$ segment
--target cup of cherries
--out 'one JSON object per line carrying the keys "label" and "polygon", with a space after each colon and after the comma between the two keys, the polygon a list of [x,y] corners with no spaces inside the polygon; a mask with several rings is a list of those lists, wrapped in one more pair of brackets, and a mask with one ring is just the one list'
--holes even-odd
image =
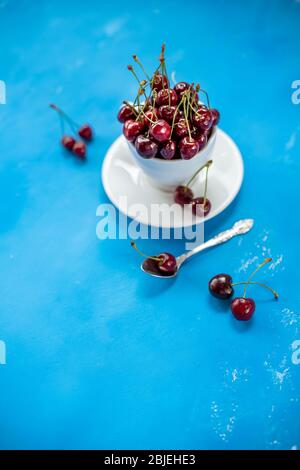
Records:
{"label": "cup of cherries", "polygon": [[[172,191],[178,186],[189,180],[199,167],[204,165],[210,160],[216,136],[216,127],[220,119],[220,115],[217,109],[211,108],[207,92],[195,83],[180,82],[171,87],[167,72],[165,58],[165,48],[163,44],[159,58],[159,65],[150,77],[145,70],[138,57],[134,54],[133,59],[139,69],[138,73],[131,64],[128,68],[137,83],[137,94],[133,102],[124,101],[118,113],[118,119],[123,125],[123,132],[135,161],[154,184],[162,189]],[[206,104],[200,101],[200,95],[206,97]]]}

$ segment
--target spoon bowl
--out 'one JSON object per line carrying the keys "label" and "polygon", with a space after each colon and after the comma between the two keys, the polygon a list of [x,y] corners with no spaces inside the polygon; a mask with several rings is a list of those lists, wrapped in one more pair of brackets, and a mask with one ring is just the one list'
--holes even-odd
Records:
{"label": "spoon bowl", "polygon": [[244,234],[251,230],[254,224],[254,219],[243,219],[235,223],[232,228],[224,231],[219,234],[206,242],[183,254],[177,257],[176,256],[177,267],[176,271],[170,274],[161,271],[158,266],[156,262],[149,258],[146,259],[141,265],[141,270],[151,276],[161,278],[174,278],[178,273],[183,263],[194,255],[208,248],[224,243],[229,240],[235,236]]}

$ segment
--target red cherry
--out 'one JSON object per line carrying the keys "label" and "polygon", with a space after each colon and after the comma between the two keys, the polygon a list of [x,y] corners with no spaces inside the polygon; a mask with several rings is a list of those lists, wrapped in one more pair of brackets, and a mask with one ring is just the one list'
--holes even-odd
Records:
{"label": "red cherry", "polygon": [[188,135],[188,128],[185,119],[180,118],[174,127],[174,134],[176,138],[180,139]]}
{"label": "red cherry", "polygon": [[240,297],[232,300],[231,305],[231,310],[236,319],[242,321],[246,321],[250,320],[254,313],[255,309],[255,303],[253,299],[249,298]]}
{"label": "red cherry", "polygon": [[191,159],[193,157],[197,154],[199,150],[199,146],[197,141],[195,139],[187,137],[186,135],[179,143],[179,147],[181,158],[185,160]]}
{"label": "red cherry", "polygon": [[87,124],[82,125],[78,131],[78,135],[84,139],[88,141],[92,140],[93,136],[93,132],[91,126]]}
{"label": "red cherry", "polygon": [[169,160],[173,158],[176,152],[176,144],[174,141],[170,140],[165,143],[162,146],[160,150],[160,154],[164,159]]}
{"label": "red cherry", "polygon": [[141,122],[133,120],[134,119],[128,119],[124,124],[123,129],[123,133],[127,140],[133,143],[138,134],[140,134],[143,128],[143,124]]}
{"label": "red cherry", "polygon": [[151,124],[151,121],[157,121],[158,119],[159,112],[158,112],[157,108],[152,108],[148,110],[144,113],[145,115],[145,123],[147,126],[148,128]]}
{"label": "red cherry", "polygon": [[187,204],[190,204],[194,196],[192,190],[187,186],[178,186],[175,191],[174,197],[174,201],[178,204],[182,205],[183,206]]}
{"label": "red cherry", "polygon": [[174,86],[174,90],[178,96],[179,99],[181,99],[184,92],[188,90],[190,86],[190,84],[186,82],[179,82]]}
{"label": "red cherry", "polygon": [[214,126],[218,124],[220,119],[220,114],[218,110],[216,109],[210,109],[210,110],[212,117],[213,121],[212,126]]}
{"label": "red cherry", "polygon": [[209,290],[212,295],[217,298],[224,300],[228,299],[233,296],[234,290],[232,286],[232,278],[230,275],[226,274],[219,274],[215,276],[209,281]]}
{"label": "red cherry", "polygon": [[192,212],[196,215],[200,217],[207,216],[211,209],[211,203],[207,197],[204,205],[204,197],[198,197],[194,199],[193,199],[191,203],[192,208]]}
{"label": "red cherry", "polygon": [[135,147],[140,156],[144,158],[152,158],[156,156],[158,150],[158,146],[156,142],[155,142],[149,138],[143,135],[138,135],[135,141]]}
{"label": "red cherry", "polygon": [[[158,109],[159,117],[170,123],[172,123],[176,109],[176,106],[163,105]],[[178,112],[177,112],[175,120],[177,117],[179,118],[178,114],[180,113]]]}
{"label": "red cherry", "polygon": [[75,139],[71,136],[65,135],[67,136],[63,136],[61,140],[61,143],[67,150],[72,151],[73,148],[75,143]]}
{"label": "red cherry", "polygon": [[204,132],[197,140],[199,147],[199,151],[203,149],[206,146],[207,142],[208,139],[206,134]]}
{"label": "red cherry", "polygon": [[196,112],[193,117],[193,122],[195,126],[203,131],[208,131],[211,127],[213,122],[213,118],[211,112],[210,114],[210,110],[204,107],[200,107],[197,111],[197,115]]}
{"label": "red cherry", "polygon": [[152,82],[152,89],[157,91],[158,93],[161,89],[165,88],[168,88],[169,86],[169,82],[166,76],[164,76],[157,72],[153,77]]}
{"label": "red cherry", "polygon": [[178,98],[176,92],[172,89],[167,88],[159,91],[158,93],[156,103],[157,101],[158,106],[168,105],[173,106],[177,104],[178,100]]}
{"label": "red cherry", "polygon": [[119,121],[119,122],[124,123],[129,119],[135,118],[134,117],[134,113],[131,107],[130,106],[125,104],[125,105],[122,106],[119,111],[117,117]]}
{"label": "red cherry", "polygon": [[165,142],[169,140],[171,135],[171,128],[169,124],[165,121],[161,119],[152,124],[150,128],[150,133],[154,139],[158,141],[159,142]]}
{"label": "red cherry", "polygon": [[163,253],[157,256],[161,260],[158,264],[158,266],[160,270],[168,273],[172,273],[176,272],[177,268],[177,263],[176,259],[172,254],[168,253]]}
{"label": "red cherry", "polygon": [[86,146],[84,142],[80,141],[76,141],[72,149],[73,153],[77,155],[77,156],[81,158],[85,158],[86,154]]}

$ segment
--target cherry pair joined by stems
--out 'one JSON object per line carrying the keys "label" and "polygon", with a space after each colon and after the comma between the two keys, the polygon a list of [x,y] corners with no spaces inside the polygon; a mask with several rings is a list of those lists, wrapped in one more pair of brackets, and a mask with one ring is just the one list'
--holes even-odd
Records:
{"label": "cherry pair joined by stems", "polygon": [[131,246],[142,256],[146,259],[145,264],[146,262],[151,271],[156,270],[166,275],[170,275],[175,273],[177,269],[177,263],[176,259],[172,254],[168,253],[163,253],[153,256],[148,256],[139,250],[135,242],[131,241]]}
{"label": "cherry pair joined by stems", "polygon": [[[208,175],[208,170],[212,163],[212,160],[210,160],[196,172],[185,186],[178,186],[175,191],[174,198],[175,202],[183,206],[186,205],[191,205],[192,210],[194,214],[203,217],[207,216],[211,209],[211,202],[207,197]],[[194,194],[190,187],[191,184],[195,178],[203,169],[206,169],[204,197],[194,197]]]}
{"label": "cherry pair joined by stems", "polygon": [[60,119],[61,129],[62,136],[61,141],[62,146],[69,151],[73,152],[76,155],[81,158],[85,158],[86,154],[86,146],[84,142],[80,140],[76,140],[76,138],[71,135],[65,135],[64,128],[66,122],[75,136],[77,133],[81,138],[88,142],[92,140],[93,136],[93,130],[89,124],[85,124],[81,126],[77,125],[66,113],[57,106],[53,104],[50,104],[50,108],[54,110],[58,113]]}
{"label": "cherry pair joined by stems", "polygon": [[233,299],[230,306],[232,313],[237,320],[244,321],[250,320],[254,313],[256,306],[254,300],[246,297],[247,289],[249,285],[258,285],[272,292],[275,299],[279,298],[278,293],[270,287],[264,284],[257,282],[253,282],[251,281],[254,276],[263,266],[272,261],[272,258],[266,258],[252,273],[249,277],[247,282],[242,282],[232,283],[232,277],[227,274],[219,274],[213,277],[209,282],[209,292],[216,298],[224,300],[230,299],[234,293],[234,286],[241,285],[245,285],[244,290],[243,297],[238,297]]}

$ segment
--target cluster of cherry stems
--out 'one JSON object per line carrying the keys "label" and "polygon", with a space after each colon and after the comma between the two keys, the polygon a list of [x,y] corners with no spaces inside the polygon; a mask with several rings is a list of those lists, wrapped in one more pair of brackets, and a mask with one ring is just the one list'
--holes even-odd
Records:
{"label": "cluster of cherry stems", "polygon": [[[140,80],[132,65],[128,65],[128,68],[138,83],[138,93],[132,105],[126,100],[118,113],[118,119],[123,125],[123,132],[127,140],[133,144],[141,157],[146,158],[161,158],[169,160],[179,158],[187,160],[192,158],[205,147],[214,127],[218,124],[220,116],[218,110],[210,108],[209,99],[206,91],[201,88],[199,84],[180,82],[171,89],[167,73],[164,54],[165,47],[163,44],[159,60],[159,65],[152,77],[148,75],[138,57],[134,54],[133,58],[140,68],[145,76],[145,80]],[[199,103],[199,92],[206,94],[207,106]]]}

